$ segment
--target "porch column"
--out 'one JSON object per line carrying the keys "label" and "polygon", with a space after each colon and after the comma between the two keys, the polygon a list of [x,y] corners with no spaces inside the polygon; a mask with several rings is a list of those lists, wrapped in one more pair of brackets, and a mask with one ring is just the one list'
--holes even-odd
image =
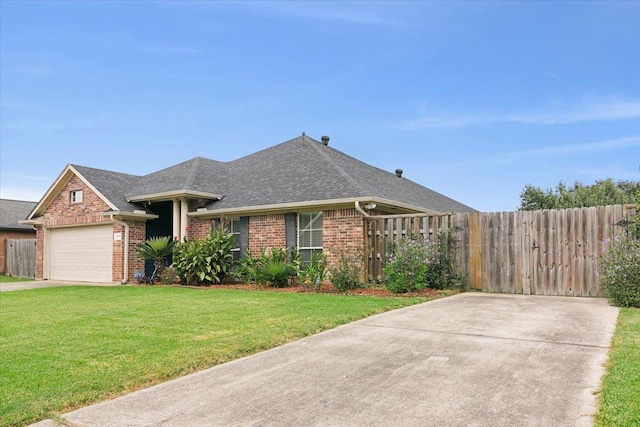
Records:
{"label": "porch column", "polygon": [[181,236],[180,237],[181,229],[180,224],[181,218],[180,199],[175,199],[172,201],[173,205],[173,215],[172,220],[173,230],[172,234],[174,239],[180,240]]}
{"label": "porch column", "polygon": [[181,206],[180,204],[181,218],[180,224],[181,230],[180,240],[181,242],[188,237],[188,219],[187,214],[188,210],[188,206],[186,198],[180,198]]}

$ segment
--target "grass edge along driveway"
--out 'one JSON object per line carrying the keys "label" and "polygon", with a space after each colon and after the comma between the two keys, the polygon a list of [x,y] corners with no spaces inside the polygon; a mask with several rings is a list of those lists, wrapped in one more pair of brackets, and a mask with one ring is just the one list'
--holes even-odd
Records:
{"label": "grass edge along driveway", "polygon": [[11,426],[34,422],[65,412],[261,351],[371,315],[425,301],[427,298],[378,298],[357,296],[263,292],[236,290],[203,290],[174,287],[63,287],[4,293],[0,301],[0,425]]}
{"label": "grass edge along driveway", "polygon": [[633,427],[640,426],[640,308],[621,308],[606,367],[606,372],[603,378],[599,395],[598,410],[595,417],[595,426],[600,427]]}

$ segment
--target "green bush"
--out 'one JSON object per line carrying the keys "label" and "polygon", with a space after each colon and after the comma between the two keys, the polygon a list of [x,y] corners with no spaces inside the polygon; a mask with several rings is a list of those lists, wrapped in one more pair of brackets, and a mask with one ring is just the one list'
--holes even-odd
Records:
{"label": "green bush", "polygon": [[216,283],[220,283],[225,277],[230,270],[233,262],[233,257],[231,251],[235,237],[223,228],[218,228],[209,236],[204,239],[187,240],[177,245],[174,251],[173,260],[173,266],[183,283],[189,285],[204,285]]}
{"label": "green bush", "polygon": [[266,255],[266,251],[261,251],[261,255],[258,259],[257,276],[259,282],[267,284],[274,287],[288,287],[289,281],[296,273],[294,265],[288,262],[286,250],[282,248],[271,248],[270,252]]}
{"label": "green bush", "polygon": [[600,282],[604,289],[605,295],[614,305],[624,307],[640,307],[640,240],[635,240],[625,237],[617,237],[611,241],[608,239],[602,242],[602,246],[604,255],[600,260],[598,273]]}
{"label": "green bush", "polygon": [[309,287],[316,291],[319,290],[324,280],[327,263],[326,256],[323,252],[313,252],[309,262],[301,262],[298,271],[298,276],[302,285]]}
{"label": "green bush", "polygon": [[330,278],[331,284],[340,292],[345,292],[362,287],[363,285],[361,278],[363,271],[363,257],[361,249],[351,250],[340,248],[338,252],[338,260],[337,264],[329,268]]}
{"label": "green bush", "polygon": [[409,236],[400,240],[392,250],[383,269],[385,276],[385,287],[395,293],[402,293],[418,291],[427,287],[435,289],[458,288],[462,286],[463,278],[456,270],[456,241],[454,233],[451,231],[446,233],[440,233],[438,242],[432,242],[421,237],[417,238]]}
{"label": "green bush", "polygon": [[165,268],[168,263],[167,261],[174,251],[175,241],[168,237],[151,237],[144,242],[138,245],[138,254],[145,261],[150,260],[154,261],[154,270],[150,278],[146,279],[151,283],[157,280],[163,273]]}

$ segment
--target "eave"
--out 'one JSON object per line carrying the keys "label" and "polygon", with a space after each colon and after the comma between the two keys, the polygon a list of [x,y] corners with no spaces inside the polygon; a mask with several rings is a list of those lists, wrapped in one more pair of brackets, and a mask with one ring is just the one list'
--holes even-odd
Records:
{"label": "eave", "polygon": [[182,198],[195,199],[218,200],[222,199],[222,195],[212,193],[187,190],[175,190],[165,192],[131,196],[126,199],[128,203],[135,202],[168,201]]}
{"label": "eave", "polygon": [[222,209],[211,209],[201,208],[194,212],[189,212],[187,216],[202,218],[215,217],[227,215],[249,214],[254,215],[273,213],[280,213],[295,210],[321,208],[325,209],[334,207],[336,208],[355,205],[355,202],[366,203],[375,203],[379,208],[383,207],[391,209],[398,209],[410,213],[436,213],[436,211],[426,209],[412,205],[375,197],[357,197],[351,198],[321,200],[294,202],[275,204]]}

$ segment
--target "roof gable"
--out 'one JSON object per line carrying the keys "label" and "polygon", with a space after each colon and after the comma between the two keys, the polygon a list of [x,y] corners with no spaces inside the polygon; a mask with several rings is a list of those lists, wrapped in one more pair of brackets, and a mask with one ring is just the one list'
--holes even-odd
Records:
{"label": "roof gable", "polygon": [[140,178],[135,185],[126,192],[127,200],[140,200],[164,198],[174,195],[199,195],[205,198],[216,199],[221,197],[227,173],[225,163],[200,157],[192,159],[179,164],[147,175]]}

